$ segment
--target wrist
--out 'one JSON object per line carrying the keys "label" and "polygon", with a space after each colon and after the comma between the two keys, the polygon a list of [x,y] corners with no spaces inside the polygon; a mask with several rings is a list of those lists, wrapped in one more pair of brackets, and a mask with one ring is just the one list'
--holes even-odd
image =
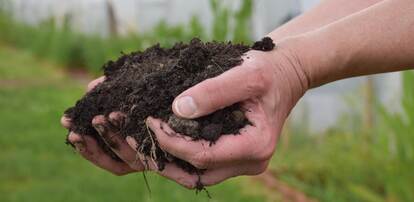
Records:
{"label": "wrist", "polygon": [[334,40],[329,40],[329,36],[315,31],[293,37],[286,38],[278,43],[278,48],[288,50],[298,63],[298,71],[302,73],[304,76],[309,88],[314,88],[325,84],[342,78],[342,73],[345,69],[347,59],[338,55],[340,55]]}
{"label": "wrist", "polygon": [[270,68],[273,73],[268,75],[273,75],[272,79],[273,83],[273,88],[269,89],[275,92],[282,92],[284,98],[291,99],[285,101],[291,102],[293,108],[296,103],[306,92],[310,88],[310,84],[308,76],[304,70],[303,65],[297,54],[291,46],[284,42],[286,40],[281,40],[281,42],[276,44],[276,48],[272,51],[265,54],[269,54],[267,58],[269,62],[266,64],[270,64]]}

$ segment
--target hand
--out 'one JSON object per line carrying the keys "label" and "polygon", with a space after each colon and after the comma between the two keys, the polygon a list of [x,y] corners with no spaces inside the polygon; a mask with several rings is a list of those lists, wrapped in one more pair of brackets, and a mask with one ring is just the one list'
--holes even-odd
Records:
{"label": "hand", "polygon": [[[147,123],[156,136],[161,148],[171,154],[190,163],[200,169],[207,169],[201,177],[201,183],[206,186],[213,185],[231,177],[242,175],[254,175],[262,173],[267,167],[270,159],[274,152],[275,146],[285,120],[293,107],[308,88],[308,80],[301,67],[301,63],[292,52],[279,46],[276,51],[266,52],[250,51],[244,58],[244,63],[214,78],[206,80],[187,90],[177,97],[172,105],[174,113],[178,116],[185,118],[197,118],[238,102],[246,109],[246,116],[252,124],[240,130],[240,135],[224,135],[214,144],[210,146],[208,142],[202,140],[194,141],[187,137],[176,133],[165,123],[158,119],[149,117]],[[196,186],[197,179],[189,178],[185,181],[192,181],[192,187]]]}
{"label": "hand", "polygon": [[[265,170],[272,155],[283,123],[290,111],[298,100],[304,93],[308,86],[306,77],[301,70],[298,62],[289,51],[279,50],[267,53],[255,51],[249,52],[244,58],[244,63],[240,66],[232,69],[215,78],[207,80],[182,93],[173,104],[173,110],[179,117],[194,118],[205,115],[223,107],[242,101],[243,108],[247,109],[246,116],[254,126],[247,126],[240,131],[241,135],[224,135],[211,147],[207,141],[193,141],[189,138],[176,133],[160,120],[149,117],[146,122],[156,135],[162,149],[206,171],[201,178],[201,183],[206,186],[216,184],[228,178],[240,175],[253,175],[261,173]],[[158,171],[154,162],[148,162],[148,169],[142,162],[146,158],[134,150],[138,145],[132,137],[127,137],[125,141],[112,127],[108,127],[108,121],[116,126],[124,117],[120,112],[112,112],[108,119],[101,115],[94,118],[93,124],[104,140],[124,162],[114,160],[99,148],[95,140],[88,136],[82,136],[72,132],[69,136],[69,141],[73,143],[78,151],[83,157],[96,165],[117,175],[122,175],[147,169],[158,172],[159,174],[175,181],[188,188],[196,188],[199,176],[189,174],[172,164],[167,164],[163,171]],[[188,97],[193,97],[193,103],[187,106],[193,106],[193,110],[182,107],[179,98]],[[69,129],[71,121],[63,116],[61,124]],[[89,90],[104,79],[100,78],[88,85]],[[166,134],[176,134],[173,137]]]}
{"label": "hand", "polygon": [[[197,179],[197,176],[191,175],[183,171],[183,170],[172,164],[167,164],[163,171],[159,171],[153,162],[148,162],[148,164],[144,164],[145,158],[136,151],[137,146],[132,137],[127,137],[126,140],[121,137],[116,128],[108,126],[109,121],[113,127],[119,126],[125,117],[121,112],[112,112],[107,119],[101,115],[94,117],[92,124],[99,133],[105,142],[122,161],[115,160],[106,153],[97,143],[95,139],[87,135],[83,135],[70,132],[68,139],[75,147],[78,153],[84,158],[91,162],[95,165],[116,175],[124,175],[135,172],[140,172],[146,170],[154,171],[161,175],[178,183],[188,188],[193,188],[193,181]],[[95,86],[104,81],[105,77],[101,77],[88,84],[87,91],[92,90]],[[71,120],[64,116],[61,119],[61,123],[65,128],[69,129],[71,125]],[[149,165],[147,167],[143,165]]]}
{"label": "hand", "polygon": [[[71,131],[69,134],[68,139],[75,147],[78,152],[85,158],[97,166],[109,171],[117,175],[121,175],[133,172],[134,170],[124,162],[119,162],[113,159],[102,150],[98,145],[95,139],[89,136],[85,135],[77,134]],[[101,77],[96,79],[89,83],[87,87],[87,91],[92,90],[95,86],[104,81],[105,77]],[[65,128],[69,129],[71,125],[71,120],[64,115],[61,119],[61,123]]]}

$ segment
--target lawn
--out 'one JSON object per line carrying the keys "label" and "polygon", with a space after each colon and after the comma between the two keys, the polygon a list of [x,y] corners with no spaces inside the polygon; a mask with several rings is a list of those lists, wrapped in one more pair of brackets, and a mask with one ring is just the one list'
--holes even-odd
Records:
{"label": "lawn", "polygon": [[203,192],[196,195],[194,191],[184,189],[172,182],[152,174],[147,175],[152,192],[148,192],[141,173],[133,174],[122,177],[117,177],[93,166],[79,156],[69,147],[64,144],[66,132],[58,123],[63,111],[74,103],[84,92],[84,83],[73,79],[47,61],[42,61],[34,57],[31,53],[0,45],[0,172],[0,201],[40,201],[44,202],[51,201],[164,201],[266,201],[261,185],[245,177],[234,179],[208,189],[213,199],[208,199]]}

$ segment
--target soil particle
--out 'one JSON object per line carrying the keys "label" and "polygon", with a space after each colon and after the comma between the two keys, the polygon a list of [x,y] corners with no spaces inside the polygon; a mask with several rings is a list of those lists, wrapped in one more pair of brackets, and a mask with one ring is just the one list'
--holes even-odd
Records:
{"label": "soil particle", "polygon": [[184,119],[182,119],[178,117],[175,115],[171,115],[168,120],[168,125],[172,128],[177,132],[179,131],[183,134],[198,134],[200,129],[200,123],[194,120]]}
{"label": "soil particle", "polygon": [[[166,163],[174,163],[188,172],[200,174],[202,171],[188,163],[169,154],[160,149],[155,135],[150,133],[145,123],[145,119],[149,116],[161,119],[166,122],[178,133],[189,136],[194,140],[204,139],[214,144],[222,134],[237,134],[240,129],[249,123],[245,117],[239,102],[203,117],[191,120],[182,119],[174,115],[171,109],[171,105],[175,97],[185,90],[204,80],[218,75],[242,63],[242,55],[251,49],[249,46],[239,44],[210,42],[204,43],[197,39],[193,39],[189,44],[179,43],[170,48],[161,48],[158,44],[145,50],[122,55],[118,60],[106,63],[103,68],[106,79],[76,102],[75,106],[66,110],[65,114],[72,119],[72,125],[69,130],[79,134],[86,135],[94,137],[102,148],[115,159],[120,160],[103,141],[91,124],[93,117],[101,114],[107,116],[112,112],[119,111],[125,114],[126,118],[117,128],[123,137],[130,136],[136,139],[139,146],[138,150],[150,158],[155,156],[160,171],[164,168]],[[265,38],[260,42],[256,42],[252,48],[256,50],[269,51],[275,46],[270,38]]]}
{"label": "soil particle", "polygon": [[266,51],[270,51],[274,49],[275,45],[273,42],[273,40],[269,37],[265,37],[260,41],[258,41],[253,44],[252,49],[255,50]]}

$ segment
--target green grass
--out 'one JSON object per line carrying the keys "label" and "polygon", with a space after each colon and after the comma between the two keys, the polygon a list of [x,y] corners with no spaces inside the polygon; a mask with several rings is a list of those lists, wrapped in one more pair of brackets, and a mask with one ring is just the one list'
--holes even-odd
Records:
{"label": "green grass", "polygon": [[[50,73],[52,66],[46,63],[38,61],[33,65],[33,56],[28,52],[17,52],[17,50],[13,48],[8,47],[7,49],[3,48],[2,54],[0,54],[0,61],[2,62],[0,70],[0,80],[12,80],[16,79],[25,80],[32,80],[37,78],[41,79],[42,75],[44,79],[46,74]],[[46,75],[48,76],[59,77],[62,76],[56,72],[53,74]],[[27,67],[31,65],[33,67]],[[18,57],[15,56],[18,55]]]}
{"label": "green grass", "polygon": [[414,134],[414,71],[403,72],[403,95],[401,99],[402,111],[397,113],[385,110],[383,106],[378,106],[375,126],[368,131],[364,131],[360,125],[353,129],[340,127],[347,124],[345,120],[341,120],[336,128],[323,134],[310,135],[302,132],[291,134],[289,148],[284,150],[274,158],[271,167],[279,174],[279,178],[298,188],[313,197],[326,202],[334,201],[339,202],[357,201],[378,202],[403,202],[414,201]]}
{"label": "green grass", "polygon": [[170,181],[152,174],[147,177],[153,193],[148,193],[141,173],[133,174],[122,177],[117,177],[93,166],[79,156],[69,147],[64,144],[66,132],[60,125],[59,120],[64,109],[72,105],[84,92],[84,85],[79,82],[69,78],[54,68],[52,64],[34,58],[30,53],[0,46],[0,167],[0,201],[40,201],[44,202],[67,201],[186,201],[264,201],[264,196],[259,194],[260,188],[252,188],[251,180],[244,178],[238,178],[210,188],[209,190],[213,198],[209,200],[204,193],[196,195],[194,191],[185,189]]}

